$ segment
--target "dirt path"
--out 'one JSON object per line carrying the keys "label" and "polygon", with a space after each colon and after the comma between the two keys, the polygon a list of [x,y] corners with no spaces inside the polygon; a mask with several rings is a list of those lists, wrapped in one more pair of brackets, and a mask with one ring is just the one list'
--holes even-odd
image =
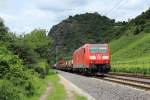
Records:
{"label": "dirt path", "polygon": [[[68,83],[69,82],[65,82],[67,81],[61,79],[60,82],[60,84],[64,85],[65,89],[67,93],[67,95],[66,100],[75,100],[75,95],[74,88],[71,87]],[[40,98],[39,100],[46,100],[48,96],[51,91],[52,88],[50,83],[49,83],[47,88],[44,93]]]}
{"label": "dirt path", "polygon": [[75,95],[74,88],[69,85],[68,82],[64,81],[66,80],[61,79],[60,82],[62,84],[63,84],[67,93],[67,95],[66,100],[75,100]]}
{"label": "dirt path", "polygon": [[49,83],[47,88],[44,94],[41,96],[39,100],[46,100],[46,99],[48,96],[51,90],[51,86],[50,83]]}
{"label": "dirt path", "polygon": [[[71,84],[66,80],[59,75],[60,79],[59,83],[60,81],[60,85],[61,83],[65,88],[65,92],[66,90],[67,95],[65,100],[76,100],[76,94],[79,94],[81,95],[82,93],[83,92],[73,86],[71,85],[73,84]],[[44,93],[40,98],[39,100],[46,100],[52,89],[52,87],[50,83],[49,83],[47,88]],[[78,93],[78,92],[79,92],[80,93]],[[91,98],[91,100],[92,100],[92,99]]]}

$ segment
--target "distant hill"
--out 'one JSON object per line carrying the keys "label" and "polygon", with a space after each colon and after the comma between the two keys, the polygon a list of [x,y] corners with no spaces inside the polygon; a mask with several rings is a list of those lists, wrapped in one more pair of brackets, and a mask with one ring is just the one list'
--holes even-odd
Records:
{"label": "distant hill", "polygon": [[124,33],[119,39],[115,39],[110,42],[111,51],[112,55],[112,58],[113,62],[119,61],[123,61],[125,62],[131,60],[129,61],[134,61],[138,60],[138,62],[149,62],[150,60],[150,9],[148,10],[130,21],[125,27],[126,27],[126,31],[124,31]]}
{"label": "distant hill", "polygon": [[[71,16],[58,24],[53,26],[50,31],[48,35],[53,38],[54,42],[53,41],[53,45],[51,48],[51,53],[55,60],[55,55],[58,59],[62,57],[65,57],[65,59],[70,59],[71,56],[73,51],[81,46],[86,43],[103,43],[108,42],[110,45],[111,50],[112,54],[112,59],[116,60],[120,60],[124,59],[120,57],[127,57],[125,58],[131,57],[131,59],[134,55],[134,51],[131,50],[131,48],[135,48],[133,50],[137,48],[138,53],[142,55],[143,52],[149,52],[150,44],[148,40],[150,40],[149,37],[148,33],[150,33],[150,26],[149,28],[150,22],[150,9],[133,19],[128,22],[114,22],[116,21],[105,16],[101,16],[100,14],[96,13],[87,13],[79,15]],[[131,55],[126,56],[125,53],[130,53],[128,52],[132,51]],[[140,47],[143,48],[144,45],[145,49],[141,50],[140,51]],[[145,50],[149,50],[147,51],[144,50],[147,49]],[[147,55],[147,54],[148,53],[144,54]]]}

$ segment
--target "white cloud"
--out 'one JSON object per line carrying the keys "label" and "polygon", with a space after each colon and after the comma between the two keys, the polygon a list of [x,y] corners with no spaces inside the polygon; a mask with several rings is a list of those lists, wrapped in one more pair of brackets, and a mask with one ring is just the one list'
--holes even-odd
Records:
{"label": "white cloud", "polygon": [[[119,20],[126,20],[129,18],[133,18],[150,7],[150,2],[147,1],[149,0],[122,0],[120,6],[115,4],[117,4],[119,0],[71,0],[7,0],[3,1],[0,1],[0,17],[1,17],[5,20],[6,24],[12,31],[16,31],[19,35],[23,32],[28,32],[34,29],[35,28],[43,28],[50,29],[51,26],[57,23],[71,15],[79,14],[87,12],[97,12],[103,15],[107,13],[108,13],[107,16],[114,19]],[[115,9],[113,9],[110,14],[109,11],[116,5]]]}
{"label": "white cloud", "polygon": [[139,4],[143,1],[141,0],[131,0],[129,1],[130,3],[128,4],[135,5]]}
{"label": "white cloud", "polygon": [[3,13],[0,13],[0,17],[4,18],[4,20],[10,21],[18,19],[16,17],[16,16],[11,15]]}

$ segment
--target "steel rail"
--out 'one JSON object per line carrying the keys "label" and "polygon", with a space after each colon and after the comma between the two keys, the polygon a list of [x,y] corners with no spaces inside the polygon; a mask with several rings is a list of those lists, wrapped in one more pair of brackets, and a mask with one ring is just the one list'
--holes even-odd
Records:
{"label": "steel rail", "polygon": [[107,75],[112,75],[121,76],[130,77],[137,78],[146,79],[150,79],[150,76],[146,75],[148,76],[142,74],[138,74],[126,73],[119,73],[111,72]]}
{"label": "steel rail", "polygon": [[[150,85],[150,80],[148,81],[148,79],[144,79],[135,77],[127,77],[129,76],[125,77],[127,76],[123,76],[109,75],[105,75],[105,77],[109,77],[110,78],[124,80],[134,82],[142,84],[145,84]],[[145,80],[145,81],[141,81],[144,80]],[[147,80],[147,81],[146,81],[146,80]]]}
{"label": "steel rail", "polygon": [[[106,81],[108,81],[116,83],[123,84],[129,86],[130,86],[141,89],[145,90],[150,91],[150,82],[142,81],[143,80],[138,80],[138,78],[134,79],[130,79],[129,77],[129,80],[126,76],[126,79],[124,75],[121,79],[120,75],[119,77],[110,75],[104,75],[104,77],[94,76],[94,78],[96,78]],[[131,77],[134,78],[136,77]]]}

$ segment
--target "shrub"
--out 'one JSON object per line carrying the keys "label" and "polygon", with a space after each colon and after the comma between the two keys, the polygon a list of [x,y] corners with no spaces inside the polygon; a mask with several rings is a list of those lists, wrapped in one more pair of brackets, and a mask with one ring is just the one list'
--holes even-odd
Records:
{"label": "shrub", "polygon": [[13,84],[12,84],[8,81],[5,80],[5,81],[0,82],[0,100],[21,100],[18,89],[13,86]]}
{"label": "shrub", "polygon": [[39,73],[40,78],[45,78],[45,72],[44,68],[40,67],[41,66],[36,66],[34,69],[35,71]]}
{"label": "shrub", "polygon": [[40,78],[46,78],[44,77],[48,74],[49,70],[48,64],[46,60],[42,60],[40,61],[39,62],[37,66],[36,64],[36,68],[35,66],[34,70],[39,73]]}
{"label": "shrub", "polygon": [[32,82],[32,80],[27,80],[27,81],[24,86],[25,90],[25,94],[28,96],[32,96],[33,95],[35,91],[33,90],[35,90],[34,86]]}
{"label": "shrub", "polygon": [[32,46],[28,45],[29,44],[22,42],[24,41],[19,41],[19,40],[15,42],[10,45],[9,44],[9,49],[15,54],[19,56],[19,59],[20,57],[23,61],[25,65],[27,65],[31,64],[36,63],[37,59],[37,56],[32,49]]}
{"label": "shrub", "polygon": [[[19,56],[12,55],[5,47],[0,47],[0,53],[1,51],[0,57],[1,61],[0,62],[0,76],[1,80],[6,80],[10,82],[10,83],[5,85],[1,87],[2,91],[4,88],[4,94],[6,91],[6,95],[8,90],[9,91],[9,84],[10,84],[14,85],[10,87],[19,88],[21,91],[20,92],[25,95],[33,95],[34,91],[34,85],[32,84],[31,77],[31,72],[24,67],[21,60],[17,57]],[[8,91],[8,95],[11,94],[11,90],[9,93]],[[4,96],[6,99],[7,100],[7,97]],[[34,77],[33,75],[32,78]],[[13,88],[12,89],[13,91]]]}
{"label": "shrub", "polygon": [[140,33],[142,30],[143,32],[143,26],[139,25],[137,26],[136,26],[133,32],[134,35],[136,35]]}

